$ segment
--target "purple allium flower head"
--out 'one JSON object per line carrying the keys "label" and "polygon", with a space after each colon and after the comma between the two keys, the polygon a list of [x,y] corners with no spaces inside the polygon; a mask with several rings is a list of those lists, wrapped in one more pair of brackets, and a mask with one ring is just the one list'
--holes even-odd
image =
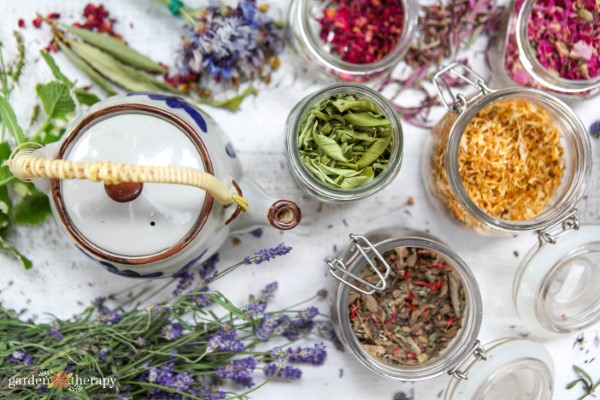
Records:
{"label": "purple allium flower head", "polygon": [[176,338],[180,337],[183,331],[183,327],[181,324],[177,323],[172,323],[164,326],[161,330],[164,336],[168,341],[172,341],[178,339]]}
{"label": "purple allium flower head", "polygon": [[173,296],[179,296],[185,292],[192,284],[194,280],[195,276],[195,275],[187,271],[178,275],[179,280],[177,286],[173,292],[172,291]]}
{"label": "purple allium flower head", "polygon": [[290,381],[298,380],[302,377],[302,372],[299,368],[289,365],[283,366],[277,373],[278,364],[272,363],[265,366],[264,371],[265,376],[269,377],[269,378],[274,376],[277,371],[275,378]]}
{"label": "purple allium flower head", "polygon": [[109,325],[112,325],[118,323],[121,319],[121,315],[117,312],[104,312],[102,311],[96,315],[96,319]]}
{"label": "purple allium flower head", "polygon": [[229,330],[222,330],[218,332],[209,339],[207,344],[210,349],[214,351],[217,350],[236,353],[245,349],[243,343],[236,339],[237,332],[232,329]]}
{"label": "purple allium flower head", "polygon": [[99,358],[103,361],[105,361],[106,357],[106,356],[110,351],[110,349],[104,348],[100,350],[98,354]]}
{"label": "purple allium flower head", "polygon": [[264,312],[266,308],[266,304],[261,302],[257,303],[255,303],[249,304],[241,309],[244,314],[244,319],[249,320],[264,313]]}
{"label": "purple allium flower head", "polygon": [[57,340],[61,340],[63,339],[63,335],[62,335],[59,330],[59,326],[57,323],[53,323],[50,328],[46,331],[45,336],[48,337],[53,337],[57,339]]}
{"label": "purple allium flower head", "polygon": [[243,359],[231,360],[228,365],[217,367],[216,376],[226,379],[229,379],[245,387],[251,388],[254,384],[252,376],[257,364],[255,357],[248,357]]}
{"label": "purple allium flower head", "polygon": [[263,262],[268,261],[277,257],[278,256],[282,256],[288,254],[292,249],[292,247],[287,246],[283,243],[281,243],[274,248],[263,249],[255,252],[253,256],[249,256],[245,258],[245,264],[260,264]]}
{"label": "purple allium flower head", "polygon": [[301,348],[299,347],[295,350],[291,348],[287,350],[289,362],[303,364],[321,365],[324,363],[327,353],[325,345],[322,343],[316,344],[312,347]]}

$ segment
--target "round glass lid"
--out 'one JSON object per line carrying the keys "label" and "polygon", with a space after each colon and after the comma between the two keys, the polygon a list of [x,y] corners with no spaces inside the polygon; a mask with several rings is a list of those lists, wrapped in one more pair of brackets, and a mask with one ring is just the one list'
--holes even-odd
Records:
{"label": "round glass lid", "polygon": [[475,359],[465,366],[462,372],[466,374],[467,379],[453,377],[446,392],[445,400],[504,400],[508,398],[515,400],[547,400],[552,399],[554,370],[551,356],[543,346],[535,342],[521,339],[505,339],[486,345],[483,350],[484,357],[480,359]]}
{"label": "round glass lid", "polygon": [[600,320],[600,226],[588,225],[564,232],[554,243],[544,243],[527,257],[521,266],[514,283],[514,300],[518,313],[534,334],[542,336],[550,336],[578,331],[596,323]]}

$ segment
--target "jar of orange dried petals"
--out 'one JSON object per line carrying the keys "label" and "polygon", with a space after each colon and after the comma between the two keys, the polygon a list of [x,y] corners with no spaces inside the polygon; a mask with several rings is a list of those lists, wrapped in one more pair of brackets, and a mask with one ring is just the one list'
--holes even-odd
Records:
{"label": "jar of orange dried petals", "polygon": [[[591,147],[585,127],[570,107],[555,96],[538,90],[523,87],[492,90],[487,86],[485,80],[469,67],[459,63],[453,63],[441,69],[433,78],[439,97],[448,112],[434,128],[424,160],[425,179],[430,196],[439,209],[462,226],[485,235],[501,235],[507,232],[543,230],[568,218],[583,195],[591,174]],[[445,80],[447,74],[460,78],[478,89],[477,93],[469,98],[463,94],[453,94]]]}

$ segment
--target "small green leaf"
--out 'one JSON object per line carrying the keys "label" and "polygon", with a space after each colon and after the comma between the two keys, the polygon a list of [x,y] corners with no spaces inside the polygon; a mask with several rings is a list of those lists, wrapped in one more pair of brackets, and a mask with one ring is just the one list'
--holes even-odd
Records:
{"label": "small green leaf", "polygon": [[326,136],[319,134],[314,135],[315,142],[320,149],[326,154],[330,157],[335,160],[345,162],[349,162],[346,158],[343,153],[343,151],[336,141]]}
{"label": "small green leaf", "polygon": [[94,94],[84,90],[80,88],[74,90],[75,97],[78,103],[84,105],[90,106],[100,101],[101,99],[97,96]]}
{"label": "small green leaf", "polygon": [[391,124],[390,120],[386,118],[376,118],[371,115],[367,113],[346,113],[343,117],[346,121],[356,126],[365,127],[374,127],[387,126]]}
{"label": "small green leaf", "polygon": [[21,263],[25,269],[30,269],[32,266],[32,262],[20,253],[13,247],[1,237],[0,238],[0,251],[2,251],[12,255],[18,259]]}
{"label": "small green leaf", "polygon": [[9,158],[11,153],[11,149],[7,141],[0,144],[0,186],[2,186],[14,179],[14,175],[12,174],[7,166],[1,166]]}
{"label": "small green leaf", "polygon": [[46,218],[52,214],[48,198],[45,194],[34,189],[34,191],[20,200],[14,207],[14,219],[17,224],[22,225],[35,225],[43,222]]}
{"label": "small green leaf", "polygon": [[58,39],[56,42],[61,50],[69,60],[90,78],[94,82],[99,86],[109,95],[113,95],[117,94],[110,82],[99,73],[91,66],[84,61],[79,55],[72,50],[65,44]]}
{"label": "small green leaf", "polygon": [[7,187],[5,186],[0,186],[0,232],[4,231],[9,227],[11,222],[12,206]]}
{"label": "small green leaf", "polygon": [[0,95],[0,119],[2,123],[8,130],[13,136],[18,144],[24,143],[26,140],[25,136],[18,122],[14,111],[9,103],[6,98]]}
{"label": "small green leaf", "polygon": [[60,81],[66,85],[70,88],[75,84],[67,78],[60,70],[53,57],[47,52],[43,50],[40,50],[40,53],[46,62],[50,69],[56,79]]}
{"label": "small green leaf", "polygon": [[243,100],[247,97],[251,95],[256,95],[259,91],[253,87],[248,87],[244,92],[228,99],[222,100],[199,99],[195,100],[200,103],[215,107],[224,108],[230,111],[234,112],[238,111],[240,107]]}
{"label": "small green leaf", "polygon": [[216,303],[231,313],[243,318],[245,314],[241,310],[231,303],[224,295],[219,292],[214,292],[209,294],[210,298]]}
{"label": "small green leaf", "polygon": [[569,390],[570,390],[575,387],[578,383],[582,382],[581,378],[573,381],[568,384],[567,383],[566,389]]}
{"label": "small green leaf", "polygon": [[150,72],[165,73],[166,69],[148,57],[142,54],[130,47],[122,41],[114,38],[105,33],[98,33],[83,29],[66,25],[62,26],[69,31],[78,36],[86,42],[110,54],[121,61],[133,67],[140,68]]}
{"label": "small green leaf", "polygon": [[593,380],[590,375],[581,368],[575,365],[573,365],[573,370],[577,373],[575,374],[579,375],[582,380],[586,385],[587,387],[591,387],[593,384]]}
{"label": "small green leaf", "polygon": [[48,119],[67,119],[67,115],[75,111],[76,106],[70,94],[70,91],[68,86],[62,82],[56,81],[45,84],[39,84],[36,86],[36,90]]}
{"label": "small green leaf", "polygon": [[374,162],[385,152],[389,145],[391,141],[391,136],[386,137],[377,139],[362,156],[358,162],[358,167],[361,169],[366,167],[370,165]]}

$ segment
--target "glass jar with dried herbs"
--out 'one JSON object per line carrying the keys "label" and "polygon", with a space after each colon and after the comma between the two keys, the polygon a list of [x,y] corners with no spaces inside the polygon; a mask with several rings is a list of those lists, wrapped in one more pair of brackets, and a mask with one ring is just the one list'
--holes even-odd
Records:
{"label": "glass jar with dried herbs", "polygon": [[550,91],[569,100],[581,100],[600,94],[600,7],[596,0],[579,0],[574,2],[569,0],[512,0],[508,13],[504,35],[495,48],[495,68],[504,81],[511,85],[517,84]]}
{"label": "glass jar with dried herbs", "polygon": [[[431,198],[439,210],[466,228],[485,235],[502,235],[508,232],[539,230],[552,225],[569,215],[583,195],[590,179],[592,164],[590,141],[583,124],[570,107],[553,95],[533,89],[516,87],[494,90],[488,88],[485,81],[471,69],[461,64],[455,63],[441,69],[434,79],[442,101],[448,112],[433,129],[424,158],[425,182]],[[479,89],[469,101],[463,94],[453,94],[444,83],[446,73],[463,79]]]}
{"label": "glass jar with dried herbs", "polygon": [[291,112],[286,123],[286,145],[291,173],[300,186],[308,193],[324,201],[352,201],[372,195],[388,185],[400,170],[402,160],[403,138],[401,123],[388,101],[375,91],[365,86],[354,84],[337,84],[322,89],[300,101]]}
{"label": "glass jar with dried herbs", "polygon": [[343,81],[358,83],[376,82],[389,74],[409,49],[416,29],[418,10],[417,1],[410,0],[293,0],[288,14],[288,39],[299,58],[315,69]]}

